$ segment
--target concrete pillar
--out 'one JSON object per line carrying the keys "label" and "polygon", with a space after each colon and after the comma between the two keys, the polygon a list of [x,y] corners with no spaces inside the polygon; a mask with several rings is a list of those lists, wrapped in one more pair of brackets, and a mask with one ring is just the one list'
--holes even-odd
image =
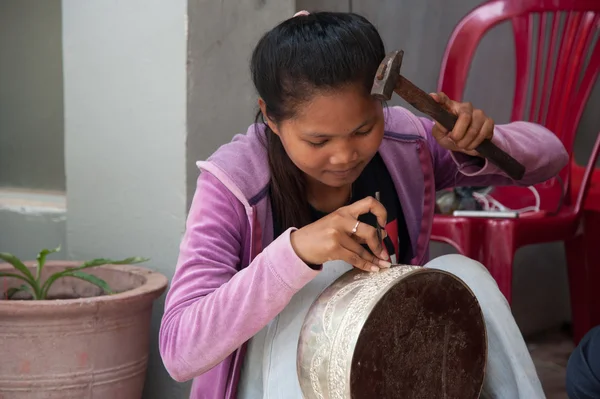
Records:
{"label": "concrete pillar", "polygon": [[[146,265],[172,277],[186,215],[186,34],[187,0],[158,1],[134,0],[122,2],[63,0],[63,30],[65,101],[65,149],[67,185],[67,239],[70,257],[77,260],[98,257],[124,257],[136,255],[152,258]],[[151,355],[144,398],[186,398],[186,384],[176,384],[164,370],[158,352],[158,328],[163,306],[163,298],[155,303],[152,325]]]}

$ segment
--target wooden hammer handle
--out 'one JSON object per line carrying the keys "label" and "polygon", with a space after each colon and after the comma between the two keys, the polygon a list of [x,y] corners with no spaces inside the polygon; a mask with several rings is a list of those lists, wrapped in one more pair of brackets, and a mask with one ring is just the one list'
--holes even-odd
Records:
{"label": "wooden hammer handle", "polygon": [[[407,79],[400,75],[395,89],[396,93],[418,110],[428,115],[445,127],[448,131],[452,131],[457,121],[457,116],[449,112],[438,103],[429,95],[420,89]],[[486,138],[476,149],[477,152],[501,169],[514,180],[521,180],[525,172],[525,167],[511,156],[507,153],[498,147],[490,140]]]}

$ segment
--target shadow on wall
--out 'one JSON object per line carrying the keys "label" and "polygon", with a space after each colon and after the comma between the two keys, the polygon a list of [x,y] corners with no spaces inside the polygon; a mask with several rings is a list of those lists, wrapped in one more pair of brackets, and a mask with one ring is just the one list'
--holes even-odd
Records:
{"label": "shadow on wall", "polygon": [[0,227],[0,251],[9,251],[25,259],[35,259],[38,249],[61,245],[63,250],[52,257],[65,257],[67,253],[66,244],[66,228],[64,152],[64,130],[61,1],[25,2],[17,0],[0,1],[0,96]]}

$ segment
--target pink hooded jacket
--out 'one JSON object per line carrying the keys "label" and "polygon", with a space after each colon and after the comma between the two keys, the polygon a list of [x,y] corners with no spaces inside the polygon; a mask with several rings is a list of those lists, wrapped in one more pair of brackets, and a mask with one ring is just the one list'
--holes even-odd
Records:
{"label": "pink hooded jacket", "polygon": [[[293,295],[320,272],[305,265],[296,255],[290,243],[290,228],[274,240],[268,186],[270,177],[266,150],[257,136],[264,133],[261,127],[252,125],[245,135],[240,134],[217,150],[207,161],[197,163],[201,171],[189,215],[176,269],[166,301],[159,338],[160,352],[168,372],[177,382],[194,379],[191,399],[234,398],[247,341],[283,310]],[[493,142],[526,166],[526,174],[520,182],[514,182],[492,164],[460,153],[453,153],[439,146],[431,135],[432,121],[418,117],[400,106],[386,109],[385,135],[379,151],[389,171],[401,202],[413,248],[412,264],[425,264],[428,258],[428,245],[434,211],[436,190],[459,185],[481,186],[514,184],[531,185],[552,178],[567,164],[568,155],[557,137],[542,126],[526,122],[515,122],[495,127]]]}

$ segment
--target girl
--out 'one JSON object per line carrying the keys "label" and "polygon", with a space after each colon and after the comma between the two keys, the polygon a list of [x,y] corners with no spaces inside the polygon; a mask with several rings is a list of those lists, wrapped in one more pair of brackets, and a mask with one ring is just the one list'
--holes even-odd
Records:
{"label": "girl", "polygon": [[[494,397],[535,399],[544,396],[533,364],[508,304],[484,266],[463,256],[451,255],[428,261],[428,244],[436,190],[459,185],[482,186],[508,184],[531,185],[551,178],[567,163],[568,155],[555,135],[538,125],[521,121],[499,126],[472,104],[454,102],[441,93],[431,95],[459,118],[451,133],[429,119],[417,117],[402,107],[386,108],[369,94],[377,68],[386,54],[378,31],[360,15],[323,12],[314,14],[303,13],[283,22],[262,37],[251,56],[251,74],[259,96],[257,122],[198,165],[201,170],[166,305],[160,333],[160,350],[166,368],[176,381],[194,379],[191,398],[302,398],[296,372],[296,352],[299,333],[306,311],[322,290],[353,266],[374,273],[394,262],[444,269],[462,279],[474,291],[483,310],[490,343],[484,394]],[[487,137],[526,166],[527,172],[522,181],[514,182],[474,150]],[[377,222],[386,230],[385,246],[375,238]],[[380,191],[380,202],[372,197]]]}

